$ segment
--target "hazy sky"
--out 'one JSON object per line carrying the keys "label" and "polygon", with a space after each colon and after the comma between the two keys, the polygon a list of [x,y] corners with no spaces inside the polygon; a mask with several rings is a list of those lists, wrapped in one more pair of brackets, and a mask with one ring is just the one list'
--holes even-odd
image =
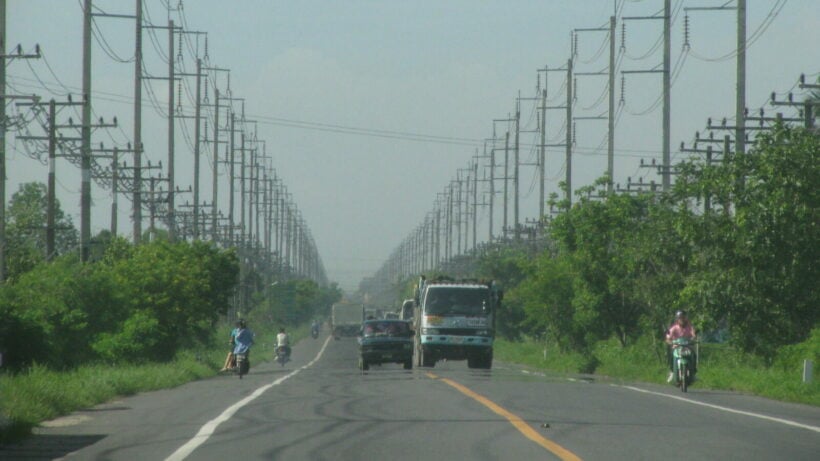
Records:
{"label": "hazy sky", "polygon": [[[570,30],[606,26],[615,8],[612,0],[491,0],[371,1],[186,0],[182,7],[188,29],[207,32],[210,65],[230,69],[233,96],[245,99],[246,117],[255,121],[258,135],[312,232],[330,279],[353,291],[362,277],[370,276],[434,206],[435,199],[493,133],[493,120],[515,113],[515,96],[535,97],[537,68],[564,66],[570,54]],[[672,92],[672,155],[679,160],[678,145],[704,128],[707,119],[734,116],[736,19],[734,11],[689,13],[689,53],[684,53],[684,6],[720,6],[725,0],[673,0],[672,65],[679,64]],[[748,0],[747,106],[754,110],[765,105],[772,90],[783,94],[794,87],[801,72],[815,79],[820,69],[820,2],[813,0]],[[9,93],[44,93],[43,84],[62,100],[66,92],[57,79],[77,96],[81,86],[82,16],[79,0],[7,0],[7,51],[19,43],[28,52],[39,42],[46,60],[13,60],[8,66]],[[94,133],[94,143],[124,143],[132,138],[133,63],[119,63],[108,54],[129,61],[134,55],[134,27],[131,19],[96,18],[98,38],[93,44],[93,108],[99,117],[117,116],[122,128]],[[638,162],[661,157],[661,109],[653,105],[661,95],[660,74],[628,75],[622,89],[620,74],[616,80],[616,102],[623,98],[615,134],[615,182],[625,183],[628,177],[660,180]],[[620,21],[617,28],[618,70],[652,69],[662,63],[661,21],[629,21],[624,40]],[[606,121],[577,121],[573,184],[576,189],[599,177],[606,169]],[[147,102],[143,110],[143,134],[147,157],[154,163],[167,158],[166,120],[161,117],[167,100],[167,83],[148,82],[162,107],[157,111]],[[46,181],[47,166],[26,156],[24,145],[10,134],[7,144],[8,198],[23,181]],[[580,33],[575,68],[583,72],[599,72],[608,67],[606,33]],[[606,111],[606,77],[578,76],[576,116],[595,116]],[[79,227],[80,177],[76,167],[62,159],[58,163],[58,199]],[[167,31],[144,33],[145,68],[152,76],[167,74],[159,52],[167,53]],[[193,133],[191,121],[177,125],[177,183],[182,187],[192,184],[192,155],[183,132]],[[522,103],[521,162],[535,163],[536,120],[532,102]],[[522,218],[536,219],[539,194],[533,165],[521,166]],[[109,226],[111,193],[93,184],[92,234]],[[557,191],[565,169],[563,149],[548,149],[546,191]],[[663,0],[619,1],[617,7],[622,16],[648,16],[661,11]],[[144,0],[152,22],[167,25],[167,3],[176,8],[179,0]],[[134,0],[98,0],[93,3],[106,13],[133,14]],[[550,111],[547,117],[547,141],[562,142],[563,112]],[[562,73],[549,73],[548,92],[553,105],[564,104]],[[121,197],[119,227],[130,236],[130,201]],[[203,160],[202,199],[210,202],[211,163]],[[193,73],[194,61],[187,45],[181,66]],[[480,238],[486,239],[487,209],[479,212]],[[495,130],[502,138],[506,125],[498,123]],[[216,83],[224,90],[226,82],[223,74]],[[180,24],[178,11],[169,16]],[[192,105],[184,96],[185,111]]]}

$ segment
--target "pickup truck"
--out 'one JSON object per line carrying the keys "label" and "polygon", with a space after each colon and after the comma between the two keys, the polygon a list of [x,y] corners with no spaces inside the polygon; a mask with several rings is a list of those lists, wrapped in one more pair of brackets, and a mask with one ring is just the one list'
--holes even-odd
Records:
{"label": "pickup truck", "polygon": [[405,369],[412,369],[413,363],[413,333],[408,322],[400,320],[369,320],[364,322],[358,339],[359,345],[359,369],[368,370],[371,364],[394,363],[402,363]]}

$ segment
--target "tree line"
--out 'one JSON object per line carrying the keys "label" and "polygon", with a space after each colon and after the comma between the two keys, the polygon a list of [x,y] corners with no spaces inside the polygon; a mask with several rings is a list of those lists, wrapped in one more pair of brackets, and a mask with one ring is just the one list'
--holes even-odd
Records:
{"label": "tree line", "polygon": [[[183,349],[207,347],[225,339],[215,335],[238,296],[240,262],[235,248],[222,249],[208,242],[199,241],[171,243],[162,236],[150,243],[135,245],[106,231],[100,232],[92,241],[92,256],[87,264],[80,262],[77,250],[77,230],[57,205],[57,254],[48,262],[45,253],[45,186],[39,183],[28,183],[12,196],[7,213],[7,255],[9,278],[0,288],[0,349],[6,369],[21,370],[36,363],[60,370],[94,362],[110,363],[168,361]],[[260,281],[265,279],[249,265],[243,284],[253,300],[243,313],[262,328],[298,324],[325,314],[340,293],[337,287],[324,288],[307,279],[287,279],[270,288]]]}
{"label": "tree line", "polygon": [[728,341],[740,350],[760,356],[770,363],[789,346],[812,338],[810,355],[820,359],[820,295],[816,285],[820,277],[820,137],[811,130],[781,126],[759,136],[750,152],[740,155],[730,154],[715,163],[695,158],[676,165],[677,180],[669,193],[610,193],[598,200],[590,192],[607,183],[607,178],[577,192],[578,200],[570,207],[553,195],[549,204],[564,211],[543,224],[546,249],[533,254],[526,241],[487,245],[466,261],[452,262],[446,270],[456,275],[491,278],[501,281],[506,288],[505,301],[498,316],[497,334],[508,338],[537,337],[552,342],[565,351],[591,353],[595,342],[615,338],[625,347],[643,338],[659,341],[677,309],[687,310],[697,328],[711,340]]}

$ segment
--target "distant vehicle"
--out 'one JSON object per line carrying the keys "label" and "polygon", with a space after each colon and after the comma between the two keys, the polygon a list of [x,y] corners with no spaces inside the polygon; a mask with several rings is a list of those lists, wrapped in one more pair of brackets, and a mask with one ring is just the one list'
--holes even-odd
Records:
{"label": "distant vehicle", "polygon": [[399,312],[400,319],[408,321],[413,321],[414,317],[415,302],[413,298],[404,300],[400,309]]}
{"label": "distant vehicle", "polygon": [[458,281],[444,278],[427,281],[422,275],[414,301],[416,306],[415,321],[415,348],[418,366],[433,367],[438,360],[467,360],[468,368],[477,368],[488,369],[492,367],[495,326],[495,313],[501,301],[503,292],[492,282],[481,282],[472,280]]}
{"label": "distant vehicle", "polygon": [[332,314],[331,319],[333,336],[337,339],[342,336],[355,336],[360,330],[364,315],[363,306],[359,304],[337,303],[332,306]]}
{"label": "distant vehicle", "polygon": [[405,369],[412,369],[413,363],[413,333],[408,322],[400,320],[368,320],[363,323],[361,333],[358,339],[359,343],[359,369],[368,370],[370,365],[386,363],[401,363]]}

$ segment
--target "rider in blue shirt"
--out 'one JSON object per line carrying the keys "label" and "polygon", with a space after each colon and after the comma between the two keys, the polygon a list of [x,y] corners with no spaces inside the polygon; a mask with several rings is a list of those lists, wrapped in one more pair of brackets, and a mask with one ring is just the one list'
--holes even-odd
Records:
{"label": "rider in blue shirt", "polygon": [[236,354],[248,353],[254,342],[253,337],[253,333],[247,328],[244,320],[240,320],[239,324],[232,334],[233,339],[235,344],[233,353]]}

